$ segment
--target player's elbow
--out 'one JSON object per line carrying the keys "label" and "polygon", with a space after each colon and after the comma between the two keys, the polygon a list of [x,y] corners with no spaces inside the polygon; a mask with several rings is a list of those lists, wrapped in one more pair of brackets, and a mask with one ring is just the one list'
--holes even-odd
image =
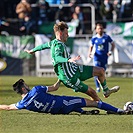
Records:
{"label": "player's elbow", "polygon": [[10,111],[11,110],[9,106],[6,107],[2,109],[5,110]]}

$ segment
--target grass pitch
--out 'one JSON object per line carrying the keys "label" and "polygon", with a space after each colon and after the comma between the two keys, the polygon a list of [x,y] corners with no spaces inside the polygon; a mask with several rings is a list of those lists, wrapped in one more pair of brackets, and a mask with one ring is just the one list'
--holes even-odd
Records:
{"label": "grass pitch", "polygon": [[[132,133],[133,131],[133,115],[107,115],[105,111],[100,110],[100,115],[79,115],[78,113],[74,113],[74,112],[68,115],[55,115],[38,113],[32,112],[25,110],[20,110],[15,111],[0,111],[0,133],[111,133]],[[57,78],[31,77],[8,76],[1,76],[0,79],[0,104],[7,104],[16,103],[21,97],[12,90],[12,84],[18,80],[19,78],[23,78],[31,88],[36,85],[51,85],[56,82]],[[128,101],[133,101],[133,79],[131,78],[120,78],[116,77],[118,78],[107,78],[107,83],[109,87],[114,87],[112,86],[118,85],[121,87],[118,93],[112,94],[109,98],[105,98],[102,96],[102,92],[98,93],[99,97],[105,102],[109,103],[117,107],[122,108],[124,104]],[[66,88],[62,83],[61,86],[56,92],[52,92],[53,94],[62,95],[80,96],[84,97],[88,97],[87,95],[80,93],[76,93],[71,90],[72,89]],[[91,79],[84,82],[86,83],[90,86],[94,88],[95,88],[95,85],[93,79]],[[91,108],[86,108],[84,109],[88,110]]]}

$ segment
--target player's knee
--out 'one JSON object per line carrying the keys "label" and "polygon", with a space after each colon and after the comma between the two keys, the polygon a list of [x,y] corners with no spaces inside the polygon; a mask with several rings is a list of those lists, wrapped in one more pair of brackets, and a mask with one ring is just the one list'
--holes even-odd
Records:
{"label": "player's knee", "polygon": [[105,69],[102,67],[99,68],[99,73],[102,75],[106,74],[105,73]]}
{"label": "player's knee", "polygon": [[92,75],[97,76],[101,76],[105,74],[105,69],[102,67],[94,67],[94,72],[93,70],[94,74]]}

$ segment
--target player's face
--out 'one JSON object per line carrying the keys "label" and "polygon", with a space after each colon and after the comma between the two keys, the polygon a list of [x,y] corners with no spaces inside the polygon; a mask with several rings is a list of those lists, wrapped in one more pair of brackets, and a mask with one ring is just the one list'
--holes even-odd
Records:
{"label": "player's face", "polygon": [[25,83],[24,82],[25,89],[28,91],[30,91],[29,86]]}
{"label": "player's face", "polygon": [[98,25],[96,28],[96,33],[100,35],[104,34],[103,33],[103,26]]}
{"label": "player's face", "polygon": [[61,32],[61,38],[63,42],[66,42],[69,36],[68,33],[68,29],[65,28],[64,31]]}

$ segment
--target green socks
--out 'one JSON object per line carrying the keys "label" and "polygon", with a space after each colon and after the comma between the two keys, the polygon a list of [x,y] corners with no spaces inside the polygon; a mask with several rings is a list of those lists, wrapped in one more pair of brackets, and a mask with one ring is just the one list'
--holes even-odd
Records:
{"label": "green socks", "polygon": [[106,83],[106,81],[105,79],[103,83],[101,83],[102,88],[104,92],[108,90],[109,90],[109,89]]}

